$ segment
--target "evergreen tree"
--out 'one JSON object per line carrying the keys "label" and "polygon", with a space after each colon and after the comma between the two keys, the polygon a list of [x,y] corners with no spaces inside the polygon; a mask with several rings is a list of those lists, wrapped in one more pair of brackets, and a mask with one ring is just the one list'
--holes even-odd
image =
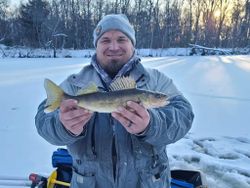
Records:
{"label": "evergreen tree", "polygon": [[35,47],[42,47],[45,45],[46,39],[46,30],[47,32],[46,24],[47,18],[49,14],[48,3],[44,0],[29,0],[27,4],[22,4],[20,8],[20,22],[22,26],[22,30],[23,44],[28,46]]}

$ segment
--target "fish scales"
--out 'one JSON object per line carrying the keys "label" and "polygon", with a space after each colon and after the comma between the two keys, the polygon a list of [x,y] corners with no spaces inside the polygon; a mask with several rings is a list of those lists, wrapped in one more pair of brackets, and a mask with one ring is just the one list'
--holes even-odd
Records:
{"label": "fish scales", "polygon": [[147,96],[147,92],[143,91],[144,90],[132,89],[128,89],[126,90],[122,90],[107,92],[99,92],[81,95],[82,96],[68,96],[67,98],[75,99],[79,102],[79,106],[80,106],[93,111],[104,112],[111,112],[116,110],[119,106],[125,106],[127,101],[133,101],[138,103],[142,102],[142,105],[147,104],[145,100],[146,100]]}
{"label": "fish scales", "polygon": [[146,109],[152,108],[156,108],[164,106],[169,103],[168,98],[165,94],[158,92],[148,91],[150,90],[137,89],[134,81],[129,77],[124,77],[126,78],[121,78],[114,82],[111,86],[111,91],[105,92],[98,91],[96,85],[91,85],[91,92],[87,89],[79,92],[76,96],[72,96],[67,94],[58,86],[50,80],[46,79],[44,85],[46,90],[47,96],[47,101],[45,105],[45,112],[51,112],[58,108],[64,99],[74,99],[78,101],[78,106],[88,109],[88,110],[105,113],[109,113],[115,111],[120,106],[126,106],[127,101],[133,101],[142,104]]}

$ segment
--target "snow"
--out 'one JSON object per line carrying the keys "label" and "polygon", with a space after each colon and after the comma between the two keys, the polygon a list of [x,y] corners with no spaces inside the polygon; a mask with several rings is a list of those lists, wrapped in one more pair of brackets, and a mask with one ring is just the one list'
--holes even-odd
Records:
{"label": "snow", "polygon": [[[53,57],[54,53],[54,50],[50,48],[46,49],[37,49],[22,47],[11,47],[5,46],[0,44],[0,57],[4,58],[9,57],[13,58],[24,57],[28,57],[37,58],[41,57],[48,58]],[[136,52],[137,55],[145,57],[151,57],[172,56],[185,56],[190,54],[191,48],[168,48],[164,49],[137,49]],[[83,57],[88,58],[90,57],[95,53],[95,49],[84,49],[80,50],[66,49],[56,49],[56,57],[62,58],[65,57],[81,58]]]}
{"label": "snow", "polygon": [[[146,67],[150,67],[157,68],[173,79],[178,88],[182,91],[192,104],[195,114],[195,118],[192,129],[184,138],[173,144],[167,146],[171,169],[181,168],[184,169],[197,169],[203,172],[206,176],[209,188],[250,188],[250,128],[249,124],[250,104],[250,56],[241,56],[209,56],[203,57],[199,56],[189,57],[182,56],[143,58],[143,62]],[[69,74],[77,72],[85,65],[90,62],[88,58],[59,58],[53,59],[47,58],[29,59],[5,58],[0,60],[0,102],[1,106],[0,111],[1,116],[0,121],[0,146],[1,150],[0,155],[0,179],[7,176],[15,177],[27,179],[30,173],[34,172],[40,174],[49,175],[52,171],[51,156],[56,147],[51,145],[41,138],[36,131],[34,123],[34,118],[39,104],[46,96],[43,86],[44,78],[48,78],[58,83],[62,82]],[[0,184],[7,181],[0,180]],[[7,186],[0,186],[2,188]]]}
{"label": "snow", "polygon": [[[19,46],[15,46],[13,47],[0,44],[0,58],[49,58],[54,57],[54,52],[57,58],[89,58],[95,53],[95,49],[54,49],[49,46],[52,41],[49,41],[46,49],[41,48],[39,49],[30,48]],[[209,48],[204,46],[189,44],[190,47],[184,48],[166,48],[150,49],[146,48],[142,49],[136,49],[136,55],[143,57],[155,57],[178,56],[188,56],[192,54],[195,56],[200,56],[201,54],[206,55],[223,55],[227,54],[228,55],[232,54],[235,55],[250,55],[250,48],[246,47],[247,48],[233,48],[235,49],[227,48]],[[63,33],[59,33],[54,36],[62,36],[67,37]]]}

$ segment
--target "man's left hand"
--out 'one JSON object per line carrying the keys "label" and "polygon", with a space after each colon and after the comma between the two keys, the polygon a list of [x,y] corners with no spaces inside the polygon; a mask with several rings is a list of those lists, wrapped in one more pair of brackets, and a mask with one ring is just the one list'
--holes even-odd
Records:
{"label": "man's left hand", "polygon": [[134,134],[139,134],[143,132],[147,127],[149,124],[150,120],[150,116],[146,108],[145,108],[141,105],[132,101],[128,101],[127,104],[127,106],[121,106],[114,112],[112,112],[112,117],[113,117],[119,121],[129,133]]}

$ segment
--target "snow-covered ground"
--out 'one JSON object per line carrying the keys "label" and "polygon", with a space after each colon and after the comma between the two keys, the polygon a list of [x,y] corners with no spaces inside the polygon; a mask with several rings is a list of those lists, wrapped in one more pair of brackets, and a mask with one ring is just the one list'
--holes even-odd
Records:
{"label": "snow-covered ground", "polygon": [[[195,120],[192,128],[190,132],[187,136],[176,143],[168,146],[168,152],[171,168],[194,169],[198,169],[205,173],[208,183],[209,188],[250,188],[250,126],[249,122],[250,108],[250,56],[246,56],[178,57],[174,57],[151,58],[143,58],[144,66],[156,68],[163,72],[173,79],[177,86],[192,103],[195,114]],[[34,59],[7,59],[0,59],[0,102],[1,106],[0,111],[0,146],[1,150],[0,155],[0,177],[8,176],[27,177],[32,172],[48,175],[52,171],[51,162],[51,156],[56,147],[49,144],[45,141],[37,134],[34,123],[34,118],[38,105],[46,96],[43,86],[44,78],[49,78],[59,84],[62,81],[70,74],[79,71],[84,64],[88,63],[89,59],[80,58]],[[0,184],[4,182],[0,180]]]}

